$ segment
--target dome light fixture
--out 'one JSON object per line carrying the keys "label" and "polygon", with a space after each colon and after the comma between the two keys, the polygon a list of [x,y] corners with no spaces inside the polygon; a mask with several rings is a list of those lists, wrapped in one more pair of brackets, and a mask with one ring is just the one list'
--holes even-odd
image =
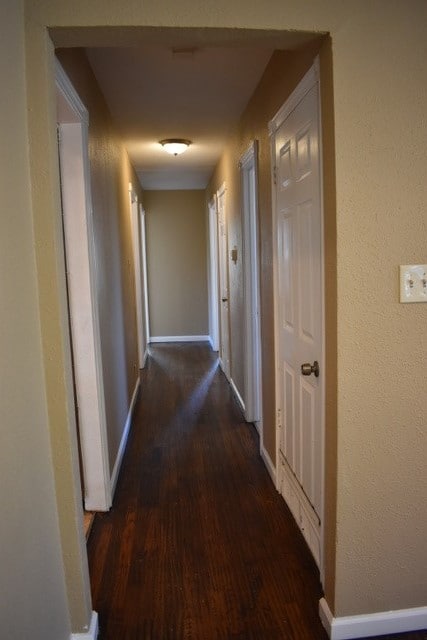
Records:
{"label": "dome light fixture", "polygon": [[184,139],[170,138],[172,139],[166,139],[159,141],[160,145],[164,148],[166,152],[172,155],[176,156],[186,151],[191,144],[191,141]]}

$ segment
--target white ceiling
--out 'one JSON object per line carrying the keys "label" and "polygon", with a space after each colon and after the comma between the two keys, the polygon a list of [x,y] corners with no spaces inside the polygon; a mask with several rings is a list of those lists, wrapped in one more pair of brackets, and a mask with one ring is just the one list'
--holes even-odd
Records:
{"label": "white ceiling", "polygon": [[[306,32],[266,30],[146,27],[127,27],[121,28],[94,27],[90,28],[58,28],[49,30],[57,47],[84,47],[117,127],[124,141],[132,163],[144,189],[201,189],[205,188],[229,136],[255,89],[274,50],[279,49],[293,51],[309,46],[323,35]],[[192,140],[192,145],[184,154],[174,157],[166,153],[157,142],[165,138],[183,138]]]}
{"label": "white ceiling", "polygon": [[[205,188],[233,127],[237,123],[259,80],[273,51],[267,47],[240,46],[236,47],[211,46],[192,48],[187,46],[174,49],[164,44],[151,44],[140,47],[106,47],[86,49],[89,60],[116,124],[124,141],[132,163],[144,189],[201,189]],[[173,158],[157,142],[165,138],[184,138],[192,141],[190,148],[182,155]]]}

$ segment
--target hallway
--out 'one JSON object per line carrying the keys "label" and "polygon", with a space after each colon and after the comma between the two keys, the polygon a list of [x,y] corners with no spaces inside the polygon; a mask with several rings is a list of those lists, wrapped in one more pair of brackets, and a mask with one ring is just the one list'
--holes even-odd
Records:
{"label": "hallway", "polygon": [[[141,389],[112,511],[96,516],[88,546],[94,608],[100,615],[100,640],[280,640],[323,640],[327,638],[317,614],[321,589],[315,564],[283,500],[276,492],[258,453],[258,438],[254,429],[245,423],[227,382],[217,365],[216,356],[205,343],[152,345],[146,368],[142,371]],[[426,637],[421,633],[408,636],[421,639]]]}

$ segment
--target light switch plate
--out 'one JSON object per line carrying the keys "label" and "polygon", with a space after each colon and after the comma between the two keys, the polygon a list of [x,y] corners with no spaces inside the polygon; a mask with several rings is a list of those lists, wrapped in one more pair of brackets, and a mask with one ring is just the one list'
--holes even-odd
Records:
{"label": "light switch plate", "polygon": [[400,303],[427,302],[427,265],[400,265]]}

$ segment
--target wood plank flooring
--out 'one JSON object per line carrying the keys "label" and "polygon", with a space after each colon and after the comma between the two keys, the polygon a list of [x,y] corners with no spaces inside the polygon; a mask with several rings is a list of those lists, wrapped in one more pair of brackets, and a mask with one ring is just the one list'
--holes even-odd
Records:
{"label": "wood plank flooring", "polygon": [[[112,508],[109,513],[96,515],[88,545],[93,604],[100,617],[100,640],[327,640],[317,614],[321,588],[316,566],[283,500],[275,490],[258,453],[258,438],[254,428],[245,423],[227,382],[217,367],[216,357],[205,344],[161,344],[151,347],[147,366],[142,373],[141,390]],[[427,640],[422,633],[387,637]]]}

